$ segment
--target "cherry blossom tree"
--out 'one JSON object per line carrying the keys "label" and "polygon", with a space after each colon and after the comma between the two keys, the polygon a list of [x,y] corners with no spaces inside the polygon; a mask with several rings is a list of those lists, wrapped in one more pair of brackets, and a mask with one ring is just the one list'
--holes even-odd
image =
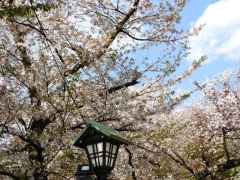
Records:
{"label": "cherry blossom tree", "polygon": [[[183,107],[177,111],[173,111],[170,115],[163,117],[155,116],[156,119],[161,118],[161,126],[147,135],[150,148],[147,148],[153,156],[146,156],[148,160],[154,167],[156,174],[160,178],[164,177],[166,179],[189,179],[193,178],[198,179],[210,179],[214,180],[227,179],[238,179],[240,170],[239,141],[240,132],[239,125],[239,106],[240,102],[239,85],[239,73],[224,73],[224,75],[219,76],[215,79],[208,82],[203,85],[196,82],[195,85],[203,94],[202,98],[189,107]],[[166,119],[163,124],[163,119]]]}
{"label": "cherry blossom tree", "polygon": [[[192,33],[184,32],[176,27],[186,2],[182,0],[171,1],[167,0],[156,1],[146,0],[118,0],[114,1],[102,0],[2,0],[0,4],[0,115],[0,133],[1,137],[0,146],[0,174],[3,178],[44,180],[49,179],[68,179],[74,176],[77,163],[86,162],[84,153],[72,147],[72,143],[88,120],[94,119],[107,124],[124,133],[135,144],[130,147],[122,149],[116,169],[112,176],[117,178],[129,176],[133,178],[144,177],[144,173],[148,171],[147,165],[143,161],[147,152],[151,152],[147,146],[152,140],[147,136],[154,133],[159,127],[159,122],[166,122],[161,118],[152,118],[154,114],[161,115],[168,113],[192,93],[175,94],[175,87],[193,72],[200,65],[204,58],[194,61],[191,67],[180,73],[175,73],[188,53],[187,39]],[[155,146],[160,155],[159,158],[170,158],[174,161],[174,156],[166,150]],[[153,176],[154,167],[159,164],[150,160],[151,168],[147,176]],[[182,165],[184,162],[175,158],[175,161]],[[122,172],[126,168],[131,170]]]}

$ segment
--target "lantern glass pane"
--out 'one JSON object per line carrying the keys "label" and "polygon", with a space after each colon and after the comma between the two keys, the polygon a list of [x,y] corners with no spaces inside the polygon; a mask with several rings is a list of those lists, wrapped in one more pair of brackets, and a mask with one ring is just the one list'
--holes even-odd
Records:
{"label": "lantern glass pane", "polygon": [[98,166],[102,166],[103,164],[103,142],[101,142],[97,144],[97,152],[96,157],[97,155]]}
{"label": "lantern glass pane", "polygon": [[94,153],[93,152],[93,145],[88,145],[87,147],[89,155],[90,154]]}
{"label": "lantern glass pane", "polygon": [[87,146],[87,149],[91,163],[93,167],[101,167],[103,166],[110,167],[112,168],[114,164],[117,152],[118,146],[109,142],[98,142],[98,143],[90,145]]}
{"label": "lantern glass pane", "polygon": [[91,158],[91,161],[94,168],[96,166],[95,159],[96,158]]}
{"label": "lantern glass pane", "polygon": [[96,166],[99,166],[98,151],[97,144],[92,145],[94,146],[93,151],[94,149],[94,155],[93,158],[94,156]]}
{"label": "lantern glass pane", "polygon": [[101,155],[99,158],[99,166],[102,166],[103,164],[103,157]]}
{"label": "lantern glass pane", "polygon": [[81,167],[81,171],[89,171],[90,169],[91,168],[87,165],[85,165]]}
{"label": "lantern glass pane", "polygon": [[102,152],[103,150],[103,142],[97,144],[98,152]]}
{"label": "lantern glass pane", "polygon": [[96,144],[92,144],[94,145],[88,145],[87,148],[88,153],[92,164],[94,168],[97,164],[96,163],[96,152],[97,154],[96,149]]}
{"label": "lantern glass pane", "polygon": [[113,147],[112,154],[116,154],[117,148],[116,144],[115,146],[114,144]]}
{"label": "lantern glass pane", "polygon": [[106,152],[105,162],[105,166],[108,166],[109,157],[107,153]]}
{"label": "lantern glass pane", "polygon": [[109,166],[109,162],[110,158],[109,160],[110,150],[110,143],[106,142],[106,154],[105,165],[108,166]]}
{"label": "lantern glass pane", "polygon": [[110,150],[110,143],[107,142],[106,145],[106,151],[109,152]]}
{"label": "lantern glass pane", "polygon": [[111,167],[113,167],[114,161],[116,156],[114,155],[116,155],[117,147],[116,145],[112,144],[110,146],[109,158],[110,160],[109,159],[109,164],[107,164]]}
{"label": "lantern glass pane", "polygon": [[114,160],[113,156],[111,160],[111,165],[109,166],[113,167]]}

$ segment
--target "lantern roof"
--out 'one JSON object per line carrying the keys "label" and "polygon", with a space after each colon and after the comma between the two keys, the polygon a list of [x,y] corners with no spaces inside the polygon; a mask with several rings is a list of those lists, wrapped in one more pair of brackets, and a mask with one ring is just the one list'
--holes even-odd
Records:
{"label": "lantern roof", "polygon": [[[101,123],[97,122],[93,120],[88,122],[86,128],[82,131],[80,135],[74,143],[73,145],[76,146],[80,147],[84,147],[84,145],[88,139],[88,136],[93,136],[97,134],[101,136],[103,136],[108,139],[116,142],[119,144],[130,144],[130,142],[126,139],[116,130],[112,128]],[[91,134],[90,131],[90,130],[92,130]]]}

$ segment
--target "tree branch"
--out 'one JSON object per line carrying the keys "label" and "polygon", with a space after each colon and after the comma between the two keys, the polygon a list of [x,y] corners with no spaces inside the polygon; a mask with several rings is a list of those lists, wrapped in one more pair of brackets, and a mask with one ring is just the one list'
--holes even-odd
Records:
{"label": "tree branch", "polygon": [[[94,57],[96,58],[94,59],[100,59],[106,52],[106,51],[110,46],[116,38],[118,34],[122,31],[123,28],[126,23],[135,12],[136,12],[138,4],[139,4],[140,0],[135,0],[132,6],[126,14],[116,25],[114,30],[110,33],[109,37],[105,42],[103,46],[98,50]],[[79,61],[71,70],[69,70],[68,74],[72,74],[76,73],[79,69],[84,67],[90,65],[91,62],[80,63]]]}
{"label": "tree branch", "polygon": [[124,30],[121,30],[121,32],[122,32],[131,38],[138,41],[153,41],[156,39],[154,37],[150,38],[142,38],[136,37],[128,32]]}
{"label": "tree branch", "polygon": [[224,127],[222,128],[223,142],[223,148],[226,156],[227,162],[230,160],[230,155],[227,147],[226,136],[226,131]]}
{"label": "tree branch", "polygon": [[[180,155],[175,152],[174,153],[177,157],[177,158],[173,156],[173,155],[169,153],[167,149],[161,148],[161,149],[160,153],[159,151],[155,151],[147,148],[138,144],[135,143],[134,145],[139,148],[147,151],[151,153],[160,155],[164,154],[166,155],[172,160],[183,167],[187,170],[194,176],[195,176],[195,174],[193,170],[190,166],[188,166],[184,159],[180,157]],[[159,149],[159,147],[157,145],[153,144],[155,147]]]}
{"label": "tree branch", "polygon": [[128,160],[128,164],[131,166],[132,170],[132,176],[133,180],[137,180],[136,173],[135,172],[135,168],[132,162],[132,158],[133,156],[130,150],[126,147],[125,148],[126,152],[127,151],[129,159]]}
{"label": "tree branch", "polygon": [[11,131],[8,129],[6,129],[6,133],[19,138],[24,142],[28,144],[32,147],[34,148],[37,153],[36,157],[34,158],[40,162],[44,161],[43,160],[43,154],[42,154],[44,150],[45,149],[41,146],[41,142],[40,144],[39,141],[35,139],[34,140],[29,137],[19,134],[13,131]]}
{"label": "tree branch", "polygon": [[193,170],[190,166],[188,166],[186,162],[177,152],[173,151],[172,151],[176,156],[179,160],[180,164],[186,168],[192,175],[196,175],[195,174]]}
{"label": "tree branch", "polygon": [[110,94],[119,90],[123,88],[130,87],[128,86],[133,86],[139,83],[137,80],[133,80],[116,86],[114,86],[108,89],[107,92]]}
{"label": "tree branch", "polygon": [[[222,174],[230,169],[240,166],[240,159],[233,159],[228,161],[227,161],[223,163],[219,164],[216,167],[218,168],[214,171],[217,173],[221,173]],[[210,170],[206,169],[203,169],[205,170],[199,172],[195,174],[195,177],[201,180],[203,180],[208,176],[212,174]]]}

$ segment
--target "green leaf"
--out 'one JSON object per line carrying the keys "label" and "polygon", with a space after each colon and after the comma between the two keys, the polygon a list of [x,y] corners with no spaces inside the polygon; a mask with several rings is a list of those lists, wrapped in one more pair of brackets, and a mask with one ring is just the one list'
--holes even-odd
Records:
{"label": "green leaf", "polygon": [[51,10],[54,6],[50,4],[39,4],[32,6],[28,6],[24,5],[16,7],[4,7],[1,9],[0,10],[0,18],[7,17],[30,17],[34,15],[34,11],[40,10],[46,12]]}

